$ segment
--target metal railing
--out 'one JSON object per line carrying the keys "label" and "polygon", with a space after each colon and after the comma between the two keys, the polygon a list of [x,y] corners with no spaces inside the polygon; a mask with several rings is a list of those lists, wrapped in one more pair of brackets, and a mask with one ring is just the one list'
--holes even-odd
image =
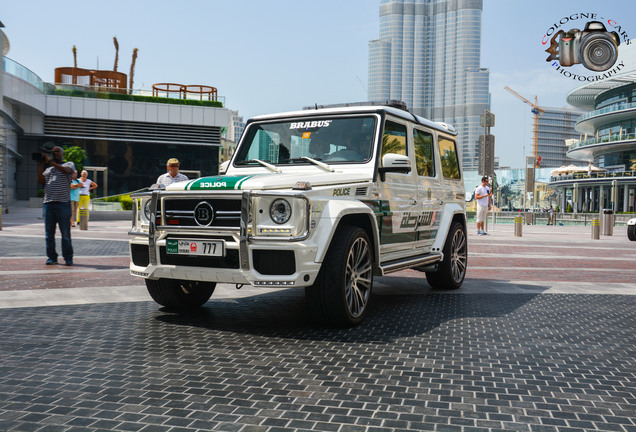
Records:
{"label": "metal railing", "polygon": [[550,176],[550,183],[555,182],[567,180],[575,180],[596,179],[613,178],[611,179],[620,178],[636,178],[636,170],[630,170],[632,171],[614,172],[600,172],[584,173],[582,172],[578,173],[574,173],[557,176]]}
{"label": "metal railing", "polygon": [[577,120],[577,124],[578,124],[592,117],[617,111],[628,110],[636,107],[636,101],[631,103],[622,103],[610,106],[600,109],[588,112],[580,116]]}
{"label": "metal railing", "polygon": [[572,151],[576,149],[592,145],[603,144],[608,144],[625,141],[636,140],[636,134],[632,133],[631,134],[625,133],[616,133],[609,135],[605,135],[598,137],[588,139],[575,142],[568,147],[568,151]]}
{"label": "metal railing", "polygon": [[[500,211],[494,212],[495,224],[514,224],[515,217],[524,216],[524,221],[530,221],[534,225],[546,225],[548,221],[548,212],[527,212],[527,213],[511,211]],[[599,219],[600,212],[584,213],[566,213],[554,212],[554,224],[585,226],[591,225],[593,219]],[[636,213],[630,213],[618,214],[614,213],[614,226],[625,226],[629,219],[636,217]],[[475,212],[466,212],[467,218],[470,223],[475,222]],[[491,223],[492,219],[491,213],[489,212],[488,222]]]}

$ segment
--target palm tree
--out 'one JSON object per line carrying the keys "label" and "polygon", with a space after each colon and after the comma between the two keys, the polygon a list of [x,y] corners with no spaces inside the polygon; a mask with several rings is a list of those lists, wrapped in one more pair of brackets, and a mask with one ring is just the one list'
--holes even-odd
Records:
{"label": "palm tree", "polygon": [[113,37],[113,41],[115,46],[116,52],[114,66],[113,71],[117,72],[118,66],[118,58],[119,46],[118,41],[116,37]]}
{"label": "palm tree", "polygon": [[[77,69],[77,49],[75,45],[72,48],[73,55],[74,59],[74,68]],[[77,76],[74,72],[73,76],[72,81],[73,84],[77,84]]]}
{"label": "palm tree", "polygon": [[133,50],[131,66],[130,70],[129,87],[129,93],[132,94],[133,84],[134,70],[137,57],[138,48],[134,48]]}

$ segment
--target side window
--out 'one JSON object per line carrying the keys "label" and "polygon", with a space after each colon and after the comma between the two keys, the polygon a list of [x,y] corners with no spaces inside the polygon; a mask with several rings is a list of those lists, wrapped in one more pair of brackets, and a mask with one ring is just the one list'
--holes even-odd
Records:
{"label": "side window", "polygon": [[459,180],[461,178],[459,166],[457,147],[455,142],[440,136],[438,139],[438,144],[440,156],[443,178]]}
{"label": "side window", "polygon": [[435,177],[434,161],[433,136],[431,133],[414,129],[413,131],[415,154],[417,172],[419,176]]}
{"label": "side window", "polygon": [[382,140],[382,156],[388,153],[393,153],[407,156],[407,130],[405,125],[400,124],[387,120],[385,123],[384,132]]}

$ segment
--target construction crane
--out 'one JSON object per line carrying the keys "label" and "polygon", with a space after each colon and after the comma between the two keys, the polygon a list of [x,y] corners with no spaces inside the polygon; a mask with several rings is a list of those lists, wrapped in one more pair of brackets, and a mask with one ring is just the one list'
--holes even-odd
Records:
{"label": "construction crane", "polygon": [[535,161],[537,161],[538,155],[538,128],[539,116],[546,111],[539,106],[538,105],[538,100],[536,95],[534,103],[533,103],[516,92],[507,86],[503,87],[509,92],[526,103],[532,107],[531,111],[534,116],[533,127],[533,154]]}

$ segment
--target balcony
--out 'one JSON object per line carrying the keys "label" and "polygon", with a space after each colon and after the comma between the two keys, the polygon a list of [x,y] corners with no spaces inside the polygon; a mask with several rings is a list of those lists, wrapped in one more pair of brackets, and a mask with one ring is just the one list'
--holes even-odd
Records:
{"label": "balcony", "polygon": [[[216,95],[216,88],[208,86],[185,86],[187,91],[180,98],[166,92],[163,94],[143,89],[126,89],[126,74],[110,71],[95,71],[76,68],[57,68],[56,73],[56,83],[46,83],[37,75],[27,68],[7,57],[3,57],[3,71],[12,76],[18,78],[36,93],[50,95],[133,101],[216,107],[225,107],[225,97]],[[213,88],[213,98],[207,93],[212,93]]]}
{"label": "balcony", "polygon": [[636,133],[613,133],[615,134],[601,136],[575,142],[568,147],[567,156],[575,159],[588,160],[592,158],[597,154],[607,153],[622,150],[633,147],[636,140]]}
{"label": "balcony", "polygon": [[607,123],[610,116],[612,121],[630,120],[635,116],[636,106],[636,102],[630,103],[622,103],[595,110],[584,114],[578,118],[575,127],[577,131],[589,134],[603,128],[603,125]]}

